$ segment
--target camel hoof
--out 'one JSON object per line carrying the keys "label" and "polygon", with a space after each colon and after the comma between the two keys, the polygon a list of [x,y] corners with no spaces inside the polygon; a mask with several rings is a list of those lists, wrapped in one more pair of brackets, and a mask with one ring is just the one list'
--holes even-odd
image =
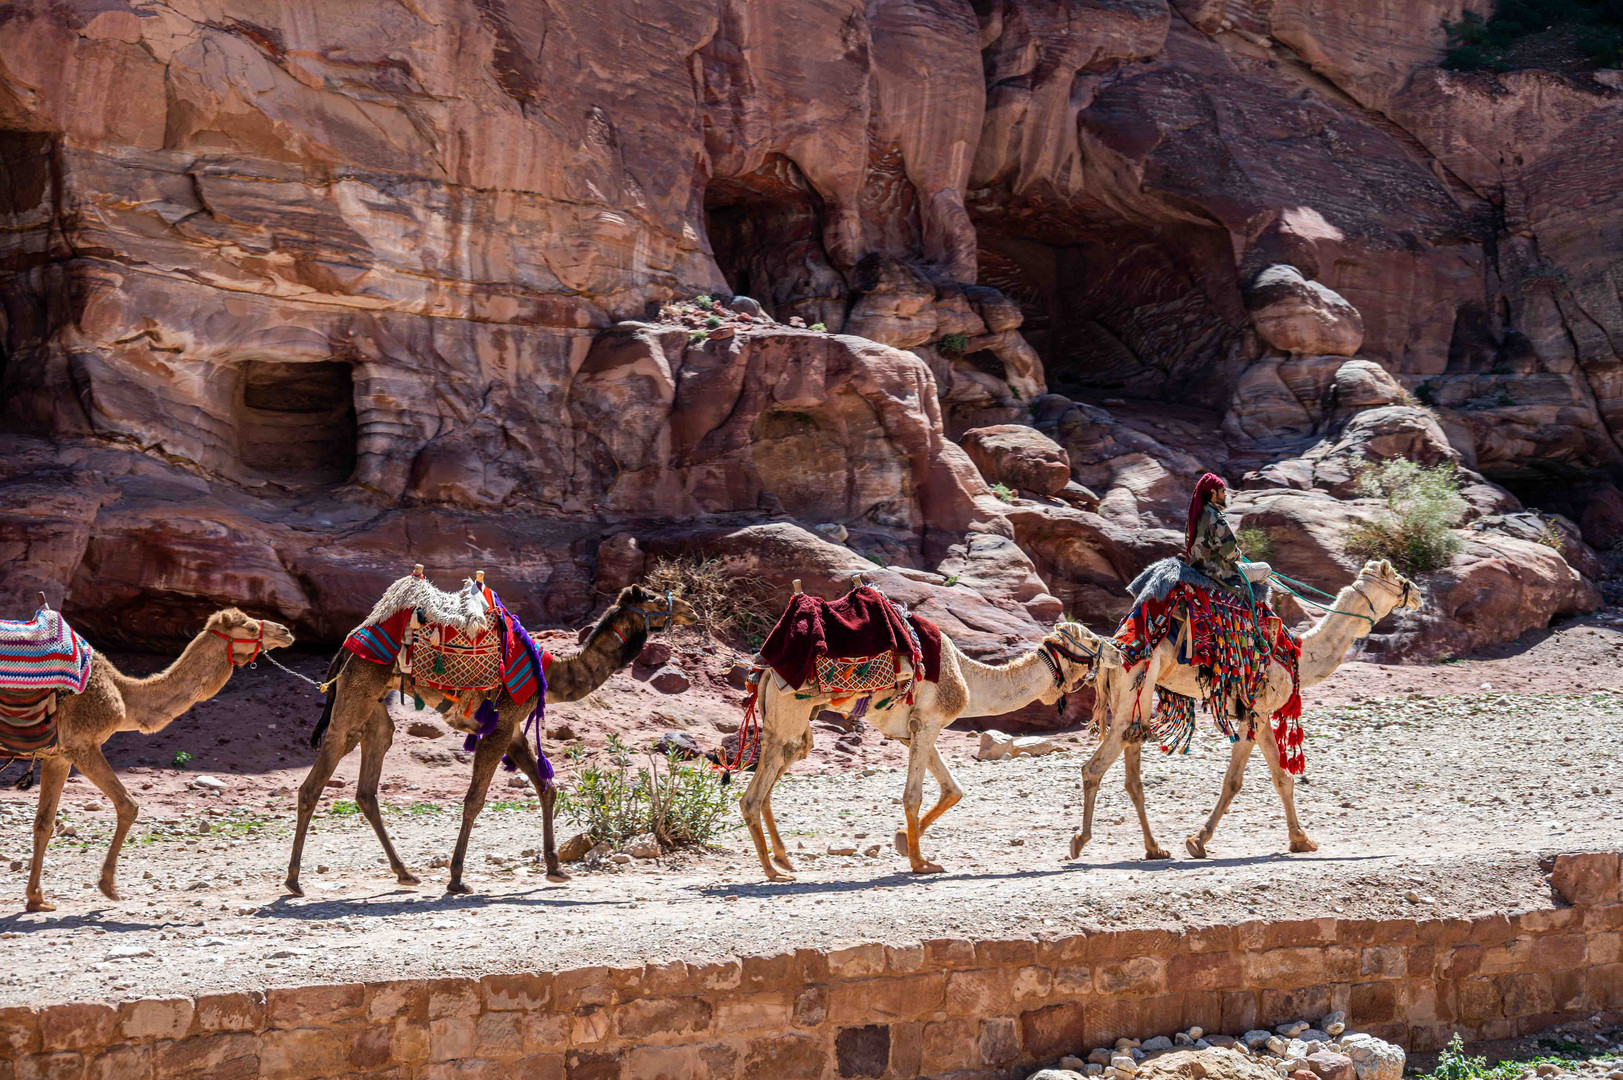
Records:
{"label": "camel hoof", "polygon": [[546,878],[549,882],[558,883],[566,883],[572,880],[571,876],[560,871],[551,871],[546,874]]}
{"label": "camel hoof", "polygon": [[446,892],[456,894],[472,894],[471,887],[460,881],[454,881],[447,884],[446,888]]}
{"label": "camel hoof", "polygon": [[907,834],[905,830],[897,830],[894,835],[893,842],[894,847],[897,853],[905,856],[909,854],[907,840]]}
{"label": "camel hoof", "polygon": [[791,873],[795,871],[795,867],[790,862],[787,856],[773,856],[773,862],[783,870]]}
{"label": "camel hoof", "polygon": [[1186,847],[1191,857],[1198,859],[1202,859],[1206,857],[1205,843],[1193,836],[1185,839]]}
{"label": "camel hoof", "polygon": [[1166,849],[1157,846],[1146,849],[1146,860],[1163,860],[1172,858],[1170,854]]}
{"label": "camel hoof", "polygon": [[794,874],[781,872],[772,868],[768,868],[766,876],[769,881],[778,882],[792,882],[796,880]]}
{"label": "camel hoof", "polygon": [[25,910],[29,912],[51,912],[57,910],[56,905],[42,899],[28,899]]}
{"label": "camel hoof", "polygon": [[289,878],[284,884],[287,891],[292,895],[296,897],[303,897],[305,894],[301,886],[297,880]]}
{"label": "camel hoof", "polygon": [[397,883],[404,885],[417,885],[421,883],[419,878],[407,870],[397,871]]}
{"label": "camel hoof", "polygon": [[940,873],[944,872],[944,868],[940,865],[932,861],[924,860],[913,866],[912,872],[918,874],[927,874]]}
{"label": "camel hoof", "polygon": [[1073,834],[1070,847],[1070,858],[1074,860],[1078,858],[1089,839],[1085,834],[1078,832]]}
{"label": "camel hoof", "polygon": [[110,900],[117,901],[121,899],[112,883],[107,881],[98,882],[98,888],[101,893]]}
{"label": "camel hoof", "polygon": [[1291,841],[1289,850],[1293,853],[1304,853],[1317,851],[1320,848],[1318,844],[1305,837]]}

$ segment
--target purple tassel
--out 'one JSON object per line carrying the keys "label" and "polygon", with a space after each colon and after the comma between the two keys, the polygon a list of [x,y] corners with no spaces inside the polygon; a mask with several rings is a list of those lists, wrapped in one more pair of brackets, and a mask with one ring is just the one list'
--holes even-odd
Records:
{"label": "purple tassel", "polygon": [[[503,629],[503,657],[507,654],[508,639],[506,635],[509,628],[518,645],[523,647],[529,655],[536,676],[537,688],[534,707],[523,725],[526,732],[534,727],[535,753],[543,792],[551,787],[555,777],[554,767],[544,752],[542,744],[544,721],[546,682],[540,651],[520,621],[511,615],[497,596],[495,603],[500,617],[499,622]],[[509,772],[516,771],[517,765],[504,755],[503,766]]]}
{"label": "purple tassel", "polygon": [[480,703],[474,715],[477,726],[477,731],[466,736],[463,748],[465,752],[474,752],[480,740],[494,732],[499,719],[498,711],[492,699],[487,698]]}

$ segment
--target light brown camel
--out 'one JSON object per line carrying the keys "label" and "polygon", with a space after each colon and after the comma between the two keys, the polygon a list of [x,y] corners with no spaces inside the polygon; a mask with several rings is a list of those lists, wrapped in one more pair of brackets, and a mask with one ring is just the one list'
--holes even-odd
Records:
{"label": "light brown camel", "polygon": [[[1169,853],[1155,842],[1147,817],[1140,771],[1143,742],[1124,738],[1135,715],[1145,719],[1152,715],[1153,691],[1158,687],[1201,701],[1202,694],[1193,665],[1179,663],[1177,642],[1171,637],[1160,643],[1147,660],[1131,668],[1100,669],[1094,718],[1103,734],[1100,744],[1083,769],[1084,813],[1082,828],[1073,835],[1070,855],[1075,860],[1091,837],[1095,800],[1104,775],[1117,756],[1126,752],[1126,789],[1139,817],[1147,859],[1169,859]],[[1368,635],[1376,624],[1396,609],[1419,610],[1422,604],[1419,588],[1384,560],[1367,562],[1353,583],[1338,594],[1330,607],[1346,614],[1327,612],[1303,634],[1299,667],[1301,689],[1323,682],[1339,667],[1353,642]],[[1241,731],[1249,725],[1255,736],[1235,741],[1219,801],[1201,830],[1185,839],[1191,856],[1205,858],[1205,845],[1240,787],[1254,745],[1260,745],[1285,811],[1291,852],[1310,852],[1318,849],[1299,824],[1294,803],[1294,777],[1282,767],[1270,717],[1292,694],[1289,667],[1274,660],[1250,718],[1239,721]],[[1147,663],[1152,673],[1135,692],[1134,685]]]}
{"label": "light brown camel", "polygon": [[[328,679],[336,678],[316,733],[321,749],[299,791],[298,817],[285,886],[295,897],[304,895],[298,880],[302,851],[312,815],[326,783],[340,761],[360,745],[362,756],[355,803],[371,824],[400,884],[420,883],[400,859],[385,829],[376,794],[386,753],[394,738],[394,725],[382,700],[397,681],[393,666],[365,661],[341,649],[329,670]],[[554,658],[546,672],[548,704],[581,700],[638,657],[652,631],[698,622],[692,607],[679,597],[659,596],[639,585],[625,587],[574,656]],[[543,845],[548,880],[569,881],[560,868],[554,836],[555,784],[543,785],[536,757],[522,729],[534,701],[515,702],[504,688],[496,702],[499,717],[495,730],[480,740],[474,753],[472,777],[464,802],[462,824],[451,861],[448,892],[465,893],[471,891],[462,881],[465,854],[473,822],[485,804],[488,787],[505,753],[538,790],[543,814]],[[443,718],[454,727],[472,734],[476,726],[453,710]],[[420,685],[416,690],[429,706],[443,701],[445,696]]]}
{"label": "light brown camel", "polygon": [[122,730],[156,734],[195,705],[216,696],[236,668],[255,659],[260,651],[292,645],[294,637],[286,627],[272,621],[252,619],[233,607],[213,614],[202,631],[166,670],[143,679],[123,675],[99,650],[94,656],[84,692],[62,695],[57,713],[58,747],[42,756],[41,776],[26,908],[30,911],[54,911],[56,906],[44,900],[41,879],[45,850],[52,833],[61,792],[73,766],[114,803],[118,822],[100,873],[99,888],[105,896],[116,901],[115,874],[120,849],[139,811],[100,749],[111,735]]}
{"label": "light brown camel", "polygon": [[[1079,624],[1061,622],[1037,648],[999,667],[970,660],[942,633],[939,682],[918,681],[912,706],[900,700],[885,709],[870,709],[864,716],[884,737],[908,744],[908,770],[903,800],[906,827],[894,835],[896,850],[908,856],[914,873],[939,873],[943,867],[922,857],[919,843],[925,830],[963,795],[935,746],[940,731],[960,716],[997,716],[1038,701],[1048,704],[1079,688],[1102,650],[1119,665],[1115,647]],[[801,696],[771,669],[762,672],[757,704],[760,720],[760,746],[754,774],[739,804],[768,880],[792,880],[792,869],[769,803],[773,786],[790,765],[808,755],[812,744],[811,719],[824,709],[850,715],[854,700],[834,709],[831,695]],[[923,776],[927,768],[941,788],[938,802],[920,819]],[[771,845],[770,859],[762,826],[763,817]]]}

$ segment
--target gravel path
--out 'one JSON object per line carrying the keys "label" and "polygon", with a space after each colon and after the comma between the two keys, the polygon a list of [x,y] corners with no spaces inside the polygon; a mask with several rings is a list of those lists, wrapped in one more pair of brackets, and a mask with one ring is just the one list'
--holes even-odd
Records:
{"label": "gravel path", "polygon": [[[1060,737],[1068,752],[1004,762],[974,762],[971,735],[950,733],[945,754],[968,794],[927,838],[926,848],[949,872],[915,879],[887,842],[900,817],[901,773],[895,748],[817,775],[790,774],[774,800],[788,845],[809,855],[795,884],[765,884],[741,827],[723,834],[719,850],[582,873],[569,886],[550,886],[524,852],[540,845],[534,799],[498,788],[514,801],[486,810],[473,836],[468,877],[477,895],[445,896],[445,870],[425,869],[454,842],[458,803],[385,791],[390,831],[423,885],[396,887],[365,821],[329,799],[305,854],[305,900],[282,895],[292,797],[259,795],[253,802],[196,792],[148,802],[119,870],[124,900],[108,902],[91,888],[112,822],[108,805],[84,782],[71,783],[63,805],[74,834],[51,845],[46,881],[60,911],[0,917],[9,963],[0,978],[0,1004],[156,994],[316,982],[770,953],[800,947],[952,936],[1062,934],[1123,925],[1195,925],[1263,917],[1461,915],[1548,905],[1551,894],[1536,866],[1540,853],[1614,847],[1623,824],[1623,768],[1616,737],[1623,728],[1623,694],[1469,693],[1414,698],[1353,692],[1323,695],[1346,703],[1308,709],[1308,783],[1298,787],[1302,822],[1321,847],[1314,855],[1286,855],[1282,813],[1259,760],[1202,862],[1181,856],[1181,838],[1200,823],[1219,787],[1228,745],[1205,725],[1190,755],[1146,760],[1147,799],[1158,838],[1180,858],[1146,863],[1119,767],[1105,781],[1095,842],[1076,864],[1063,858],[1080,810],[1081,736]],[[20,907],[33,794],[7,791],[0,805],[0,880]],[[877,855],[831,856],[828,848],[875,846]],[[402,737],[390,755],[409,755]]]}

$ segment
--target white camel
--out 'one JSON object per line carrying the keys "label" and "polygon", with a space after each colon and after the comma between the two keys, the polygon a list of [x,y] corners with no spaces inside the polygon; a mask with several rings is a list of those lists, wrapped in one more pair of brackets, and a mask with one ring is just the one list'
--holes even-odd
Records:
{"label": "white camel", "polygon": [[[1084,812],[1082,828],[1073,835],[1070,855],[1075,860],[1091,837],[1095,802],[1103,777],[1118,755],[1126,755],[1126,788],[1137,812],[1148,859],[1164,859],[1171,856],[1155,842],[1147,817],[1140,771],[1143,742],[1125,739],[1134,717],[1152,716],[1152,693],[1157,687],[1198,700],[1203,696],[1193,664],[1179,664],[1175,635],[1170,635],[1142,662],[1128,669],[1100,666],[1094,718],[1103,734],[1100,744],[1083,769]],[[1367,562],[1353,583],[1337,595],[1328,612],[1303,634],[1298,670],[1301,689],[1313,686],[1327,679],[1342,663],[1350,646],[1394,610],[1419,610],[1423,602],[1418,586],[1397,572],[1387,560]],[[1250,717],[1240,721],[1241,727],[1249,726],[1254,736],[1235,741],[1220,798],[1204,826],[1185,840],[1191,857],[1204,858],[1207,844],[1240,786],[1254,745],[1260,745],[1284,808],[1292,853],[1318,850],[1299,823],[1294,804],[1294,777],[1281,766],[1279,750],[1269,718],[1292,694],[1291,673],[1285,664],[1273,660]],[[1147,663],[1150,674],[1134,689]]]}
{"label": "white camel", "polygon": [[[918,681],[912,705],[900,701],[864,714],[883,736],[908,744],[908,770],[903,802],[907,825],[894,836],[897,851],[908,856],[914,873],[939,873],[943,867],[922,857],[919,840],[926,829],[963,795],[934,745],[941,730],[960,716],[996,716],[1038,701],[1053,705],[1062,694],[1078,690],[1096,661],[1121,664],[1114,646],[1077,623],[1061,622],[1038,647],[1003,666],[984,665],[967,657],[942,633],[939,682]],[[762,673],[757,702],[760,720],[760,747],[754,775],[739,805],[754,841],[763,869],[770,880],[792,880],[792,865],[775,823],[770,802],[772,788],[788,767],[808,754],[812,744],[811,719],[824,709],[850,715],[854,699],[835,705],[832,695],[801,696],[770,668]],[[940,786],[937,803],[920,819],[924,773],[927,768]],[[772,847],[770,859],[762,818]]]}

